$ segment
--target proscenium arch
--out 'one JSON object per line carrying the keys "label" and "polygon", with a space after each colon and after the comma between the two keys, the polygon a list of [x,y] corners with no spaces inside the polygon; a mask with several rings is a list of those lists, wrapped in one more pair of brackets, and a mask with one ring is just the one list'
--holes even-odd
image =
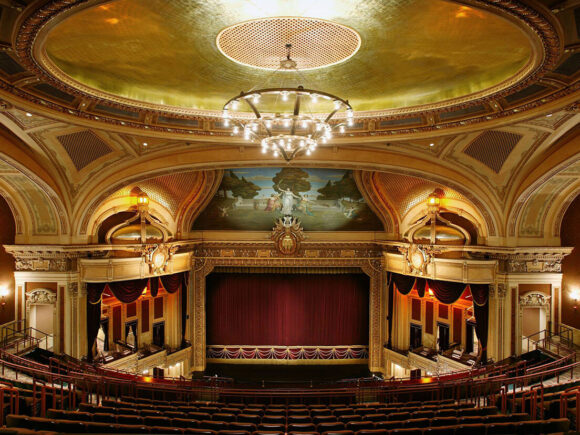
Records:
{"label": "proscenium arch", "polygon": [[[192,146],[184,150],[176,149],[173,153],[165,155],[154,154],[127,164],[123,167],[108,168],[88,183],[79,194],[79,202],[74,215],[74,220],[77,224],[74,230],[75,235],[86,235],[87,214],[91,214],[97,208],[96,204],[103,200],[121,186],[156,176],[178,171],[205,170],[251,167],[276,167],[281,165],[280,160],[261,154],[258,147],[236,147],[224,144],[203,145],[205,146]],[[501,204],[483,187],[467,174],[460,171],[453,165],[434,158],[420,157],[399,153],[374,146],[342,146],[338,151],[332,147],[320,147],[312,158],[299,158],[292,162],[293,166],[308,168],[312,167],[394,172],[420,177],[454,189],[460,192],[480,209],[487,222],[489,236],[502,236],[504,227]],[[98,200],[90,195],[96,191],[103,192]]]}

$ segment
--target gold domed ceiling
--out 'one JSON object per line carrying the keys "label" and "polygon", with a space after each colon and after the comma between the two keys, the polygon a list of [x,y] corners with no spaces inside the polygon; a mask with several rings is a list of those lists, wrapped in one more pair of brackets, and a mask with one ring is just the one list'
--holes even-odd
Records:
{"label": "gold domed ceiling", "polygon": [[[306,63],[308,56],[320,56],[342,50],[353,54],[329,66],[301,72],[303,79],[329,92],[348,99],[356,111],[380,111],[420,106],[424,109],[470,101],[514,85],[533,72],[542,61],[543,51],[540,40],[530,28],[487,10],[441,0],[297,0],[285,1],[263,0],[114,0],[71,11],[69,15],[52,21],[43,29],[35,47],[35,56],[46,71],[71,86],[90,94],[130,105],[155,106],[174,106],[183,110],[221,111],[223,105],[231,96],[264,82],[272,72],[235,62],[221,53],[215,41],[221,31],[242,22],[270,17],[309,17],[314,24],[270,30],[264,52],[248,53],[259,49],[250,39],[239,38],[239,45],[229,48],[243,57],[284,58],[284,44],[289,41],[300,51],[295,61]],[[342,46],[347,43],[330,31],[321,36],[315,26],[323,20],[351,29],[361,36],[358,51]],[[316,40],[317,49],[311,53],[303,46]],[[296,78],[296,74],[278,73],[285,76],[286,84]],[[256,40],[264,38],[258,25],[255,31]],[[279,52],[271,51],[279,44]]]}

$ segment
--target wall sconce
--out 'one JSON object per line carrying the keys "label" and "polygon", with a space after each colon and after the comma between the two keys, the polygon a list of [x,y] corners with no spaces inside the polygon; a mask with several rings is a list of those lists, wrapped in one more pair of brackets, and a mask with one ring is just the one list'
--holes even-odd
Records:
{"label": "wall sconce", "polygon": [[428,196],[427,201],[427,205],[430,212],[438,212],[441,206],[441,201],[444,196],[444,193],[442,189],[436,189]]}
{"label": "wall sconce", "polygon": [[574,304],[573,309],[576,310],[577,310],[578,306],[578,299],[580,299],[580,289],[577,287],[572,287],[569,292],[569,296],[573,301],[574,299]]}
{"label": "wall sconce", "polygon": [[0,285],[0,304],[3,308],[5,306],[6,302],[6,298],[9,294],[9,291],[6,285]]}

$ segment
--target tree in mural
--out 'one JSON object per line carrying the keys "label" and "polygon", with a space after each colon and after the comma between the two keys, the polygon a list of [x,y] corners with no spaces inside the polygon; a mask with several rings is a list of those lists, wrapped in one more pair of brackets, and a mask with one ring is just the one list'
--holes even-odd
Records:
{"label": "tree in mural", "polygon": [[345,173],[339,181],[333,182],[329,180],[326,185],[318,190],[320,194],[316,199],[323,200],[336,200],[342,198],[346,198],[352,201],[357,201],[363,198],[350,171]]}
{"label": "tree in mural", "polygon": [[293,193],[297,195],[301,192],[306,192],[311,189],[311,185],[308,180],[309,174],[305,171],[299,168],[282,168],[273,178],[273,188],[276,192],[280,192],[283,190],[290,189]]}
{"label": "tree in mural", "polygon": [[228,191],[231,191],[234,197],[241,197],[245,199],[250,199],[255,197],[261,189],[259,186],[245,179],[245,177],[239,178],[232,170],[227,173],[225,173],[220,186],[220,189],[223,193],[224,198],[228,198]]}

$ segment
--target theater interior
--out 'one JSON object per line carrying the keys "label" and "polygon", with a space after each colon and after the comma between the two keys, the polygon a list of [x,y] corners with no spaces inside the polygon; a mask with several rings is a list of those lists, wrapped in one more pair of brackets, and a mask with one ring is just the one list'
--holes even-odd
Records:
{"label": "theater interior", "polygon": [[577,433],[580,407],[580,1],[565,0],[0,0],[0,433],[191,433],[205,435],[265,435],[506,434]]}

